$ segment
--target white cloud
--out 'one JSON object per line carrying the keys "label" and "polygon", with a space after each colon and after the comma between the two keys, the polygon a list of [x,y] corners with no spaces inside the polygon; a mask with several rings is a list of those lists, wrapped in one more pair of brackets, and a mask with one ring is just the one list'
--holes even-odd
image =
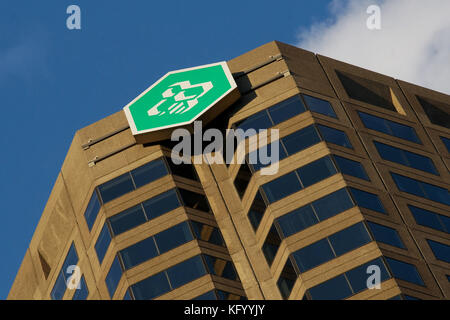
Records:
{"label": "white cloud", "polygon": [[[450,0],[333,0],[330,5],[331,19],[312,25],[309,29],[300,30],[297,45],[302,48],[339,60],[423,86],[450,94]],[[380,5],[381,11],[381,30],[369,30],[365,24],[369,16],[365,10],[372,4]]]}

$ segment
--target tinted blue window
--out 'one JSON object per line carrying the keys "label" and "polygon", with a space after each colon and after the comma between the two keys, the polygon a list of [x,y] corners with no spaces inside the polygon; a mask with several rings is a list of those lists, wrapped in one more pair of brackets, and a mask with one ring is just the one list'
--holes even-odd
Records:
{"label": "tinted blue window", "polygon": [[308,290],[312,300],[339,300],[344,299],[352,295],[352,291],[344,275],[339,275],[341,276],[336,277],[318,285],[313,287]]}
{"label": "tinted blue window", "polygon": [[134,190],[133,182],[131,176],[129,172],[128,172],[118,177],[99,186],[98,187],[103,203],[106,203],[114,199]]}
{"label": "tinted blue window", "polygon": [[112,298],[117,288],[117,286],[121,278],[122,274],[122,269],[120,265],[120,263],[117,256],[116,256],[110,269],[105,280],[111,299]]}
{"label": "tinted blue window", "polygon": [[158,254],[155,243],[153,237],[150,237],[120,251],[121,257],[126,271],[127,270],[137,265],[153,258],[157,256]]}
{"label": "tinted blue window", "polygon": [[396,295],[398,296],[395,296],[391,298],[387,299],[390,300],[403,300],[401,295]]}
{"label": "tinted blue window", "polygon": [[284,236],[284,237],[288,237],[291,235],[301,231],[319,222],[310,205],[297,209],[277,219],[278,222]]}
{"label": "tinted blue window", "polygon": [[367,282],[369,276],[373,274],[373,270],[368,270],[369,266],[376,266],[380,268],[380,278],[381,282],[382,282],[390,278],[389,274],[381,258],[378,258],[345,273],[355,294],[362,291],[368,289]]}
{"label": "tinted blue window", "polygon": [[297,171],[300,177],[301,182],[305,188],[312,185],[333,175],[336,174],[336,170],[329,156],[322,158],[306,165],[298,169]]}
{"label": "tinted blue window", "polygon": [[425,286],[422,279],[419,274],[415,266],[411,264],[390,258],[385,258],[391,270],[394,277],[402,280],[420,285]]}
{"label": "tinted blue window", "polygon": [[216,295],[214,291],[209,291],[193,299],[194,300],[217,300],[217,299]]}
{"label": "tinted blue window", "polygon": [[159,233],[154,236],[156,242],[159,250],[160,254],[162,254],[194,239],[187,223],[188,222],[184,222],[177,225]]}
{"label": "tinted blue window", "polygon": [[450,282],[450,275],[446,275],[448,281]]}
{"label": "tinted blue window", "polygon": [[364,168],[363,167],[360,162],[354,161],[343,157],[337,156],[335,155],[334,157],[338,167],[340,171],[344,174],[350,175],[355,177],[369,181],[369,179]]}
{"label": "tinted blue window", "polygon": [[414,153],[391,146],[381,143],[374,141],[374,145],[377,147],[378,152],[383,159],[394,162],[433,174],[438,175],[438,173],[431,159],[427,157]]}
{"label": "tinted blue window", "polygon": [[78,256],[76,250],[75,245],[72,243],[62,267],[62,271],[65,275],[67,281],[68,275],[68,268],[71,266],[76,266],[78,262]]}
{"label": "tinted blue window", "polygon": [[291,172],[263,185],[262,187],[267,197],[269,202],[272,203],[292,194],[302,189],[302,188],[295,172]]}
{"label": "tinted blue window", "polygon": [[404,295],[405,300],[422,300],[420,299],[419,298],[408,295]]}
{"label": "tinted blue window", "polygon": [[73,296],[72,300],[86,300],[89,294],[89,293],[85,280],[84,276],[82,276],[80,280],[80,288],[76,290]]}
{"label": "tinted blue window", "polygon": [[447,189],[433,185],[397,174],[391,172],[391,175],[399,190],[405,192],[418,196],[426,198],[430,200],[442,203],[450,206],[450,195]]}
{"label": "tinted blue window", "polygon": [[118,214],[113,216],[108,219],[110,223],[113,233],[116,236],[146,222],[147,220],[141,205],[140,204],[136,206],[128,209]]}
{"label": "tinted blue window", "polygon": [[450,139],[449,139],[445,137],[440,137],[442,141],[446,147],[448,152],[450,153]]}
{"label": "tinted blue window", "polygon": [[66,281],[62,271],[60,272],[55,283],[53,288],[51,292],[51,296],[52,300],[62,300],[66,290]]}
{"label": "tinted blue window", "polygon": [[312,204],[317,215],[321,221],[322,221],[342,212],[347,210],[353,207],[354,205],[346,189],[341,189],[315,201]]}
{"label": "tinted blue window", "polygon": [[148,200],[143,203],[144,209],[148,220],[153,219],[165,213],[177,208],[181,205],[179,200],[175,188]]}
{"label": "tinted blue window", "polygon": [[439,260],[449,263],[450,263],[450,246],[443,244],[442,243],[427,239],[427,241],[436,258]]}
{"label": "tinted blue window", "polygon": [[136,188],[138,188],[149,183],[158,179],[168,174],[168,172],[164,162],[161,158],[157,160],[153,161],[146,164],[131,171],[131,174],[133,178]]}
{"label": "tinted blue window", "polygon": [[294,258],[301,273],[309,270],[321,264],[331,260],[335,257],[327,239],[323,239],[319,241],[297,251],[292,254]]}
{"label": "tinted blue window", "polygon": [[295,96],[275,105],[269,108],[268,111],[275,125],[280,123],[306,111],[304,106],[299,96]]}
{"label": "tinted blue window", "polygon": [[307,95],[303,94],[303,97],[309,109],[309,110],[332,117],[337,118],[337,117],[331,105],[328,101],[317,98]]}
{"label": "tinted blue window", "polygon": [[280,161],[285,158],[287,157],[287,155],[282,145],[278,142],[272,143],[262,147],[248,154],[249,163],[253,168],[255,172],[260,170],[260,169],[270,165],[273,163],[267,163],[263,164],[260,157],[261,153],[265,158],[270,157],[268,160],[264,159],[265,161],[270,160],[275,157],[272,154],[273,146],[275,143],[279,143],[278,150],[278,160]]}
{"label": "tinted blue window", "polygon": [[149,300],[159,296],[171,290],[165,271],[157,274],[143,280],[131,286],[131,289],[136,300]]}
{"label": "tinted blue window", "polygon": [[89,230],[90,232],[97,217],[98,213],[100,209],[100,203],[98,199],[96,191],[94,190],[88,205],[84,214],[85,219],[87,223]]}
{"label": "tinted blue window", "polygon": [[204,257],[209,273],[215,275],[228,279],[233,280],[238,280],[238,278],[233,266],[232,262],[228,261],[208,255],[204,255],[203,258]]}
{"label": "tinted blue window", "polygon": [[349,148],[352,148],[352,146],[345,132],[344,132],[340,130],[321,125],[318,125],[319,130],[325,141],[338,145]]}
{"label": "tinted blue window", "polygon": [[210,243],[215,244],[221,246],[225,246],[223,239],[220,232],[218,228],[208,225],[200,223],[195,221],[191,221],[191,225],[193,229],[196,239],[206,241]]}
{"label": "tinted blue window", "polygon": [[391,121],[381,118],[363,112],[357,111],[363,123],[366,128],[381,132],[403,139],[408,140],[412,142],[420,144],[421,143],[415,132],[414,128],[395,122]]}
{"label": "tinted blue window", "polygon": [[127,290],[122,300],[132,300],[131,294],[130,294],[129,290]]}
{"label": "tinted blue window", "polygon": [[445,218],[450,220],[450,218],[436,214],[436,213],[420,208],[410,205],[408,205],[409,208],[413,215],[415,219],[417,224],[431,228],[441,231],[449,233],[449,229],[447,229],[440,218],[441,217]]}
{"label": "tinted blue window", "polygon": [[405,247],[401,240],[399,235],[397,231],[394,229],[378,224],[371,222],[367,222],[368,225],[376,241],[378,241],[386,244],[404,249],[405,249]]}
{"label": "tinted blue window", "polygon": [[321,141],[320,137],[317,132],[316,128],[312,125],[291,134],[281,139],[289,155],[292,155],[320,142]]}
{"label": "tinted blue window", "polygon": [[267,109],[257,113],[249,117],[241,122],[237,125],[237,128],[247,131],[249,129],[254,129],[257,131],[260,129],[266,129],[272,127],[272,122],[269,117],[267,113]]}
{"label": "tinted blue window", "polygon": [[266,209],[266,205],[263,199],[262,198],[260,191],[258,191],[252,204],[249,211],[248,216],[254,230],[255,231],[256,231],[260,223]]}
{"label": "tinted blue window", "polygon": [[385,210],[378,196],[374,194],[370,193],[357,189],[353,188],[349,188],[353,197],[355,201],[358,206],[364,208],[383,213],[385,213]]}
{"label": "tinted blue window", "polygon": [[100,265],[101,264],[108,249],[109,245],[111,241],[111,236],[108,229],[107,224],[105,223],[99,236],[95,245],[95,248]]}
{"label": "tinted blue window", "polygon": [[173,289],[175,289],[202,276],[206,274],[206,270],[203,262],[200,256],[196,256],[191,258],[168,269],[167,270],[167,274]]}
{"label": "tinted blue window", "polygon": [[334,234],[329,236],[329,239],[332,246],[336,255],[339,256],[364,245],[372,241],[363,223],[358,223]]}

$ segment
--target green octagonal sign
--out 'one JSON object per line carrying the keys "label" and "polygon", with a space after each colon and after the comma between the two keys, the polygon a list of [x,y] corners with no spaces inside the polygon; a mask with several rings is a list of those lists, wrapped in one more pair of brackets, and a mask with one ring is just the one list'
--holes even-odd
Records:
{"label": "green octagonal sign", "polygon": [[240,95],[233,77],[225,61],[212,64],[169,72],[123,108],[133,134],[139,143],[147,143],[169,138],[173,129],[177,127],[185,127],[191,130],[192,124],[195,120],[202,120],[205,124],[214,118],[238,99]]}

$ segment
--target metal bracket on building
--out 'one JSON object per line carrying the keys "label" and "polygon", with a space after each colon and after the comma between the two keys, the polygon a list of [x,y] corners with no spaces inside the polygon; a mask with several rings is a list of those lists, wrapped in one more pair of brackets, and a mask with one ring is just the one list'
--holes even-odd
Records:
{"label": "metal bracket on building", "polygon": [[129,129],[129,127],[128,125],[125,127],[120,128],[101,137],[94,139],[89,139],[87,143],[82,145],[83,150],[87,150],[88,149],[93,145],[109,138],[119,133],[128,129]]}
{"label": "metal bracket on building", "polygon": [[132,143],[123,147],[109,153],[103,156],[95,156],[92,160],[88,161],[88,166],[91,167],[95,166],[96,164],[97,163],[105,159],[123,151],[133,146],[137,145],[137,143],[135,142],[133,143]]}
{"label": "metal bracket on building", "polygon": [[283,59],[283,56],[280,54],[278,54],[274,56],[269,56],[269,59],[261,63],[243,71],[238,73],[235,77],[235,79],[237,79],[256,70],[261,68],[267,65],[276,61],[279,61]]}
{"label": "metal bracket on building", "polygon": [[242,91],[242,95],[248,94],[248,93],[257,89],[268,84],[281,78],[283,78],[291,75],[291,73],[287,70],[282,72],[277,72],[274,76],[258,84],[254,85],[249,89],[243,92]]}

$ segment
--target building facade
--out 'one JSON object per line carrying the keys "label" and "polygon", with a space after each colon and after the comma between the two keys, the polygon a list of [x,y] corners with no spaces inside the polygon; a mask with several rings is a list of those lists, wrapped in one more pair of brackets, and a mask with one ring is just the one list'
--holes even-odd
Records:
{"label": "building facade", "polygon": [[[274,175],[261,175],[262,163],[173,165],[169,142],[137,144],[122,110],[78,131],[74,138],[11,290],[8,299],[290,299],[450,299],[450,96],[278,42],[272,42],[227,61],[242,97],[208,126],[222,128],[280,129],[280,170]],[[379,275],[380,288],[367,289],[371,274]],[[78,289],[66,286],[75,278],[80,279]],[[255,152],[255,147],[247,146],[248,153]]]}

